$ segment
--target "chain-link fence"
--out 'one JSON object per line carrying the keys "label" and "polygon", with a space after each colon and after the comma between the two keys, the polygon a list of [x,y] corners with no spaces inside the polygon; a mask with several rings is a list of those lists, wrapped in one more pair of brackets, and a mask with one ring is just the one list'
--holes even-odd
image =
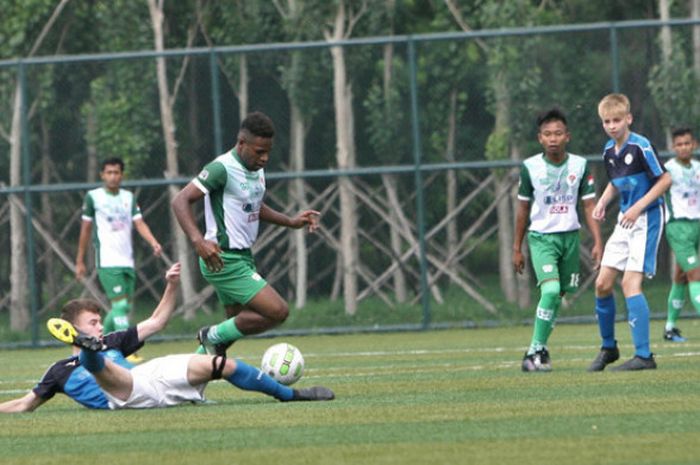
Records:
{"label": "chain-link fence", "polygon": [[[254,250],[259,270],[295,309],[287,327],[305,331],[322,330],[418,328],[516,318],[534,291],[532,278],[504,274],[510,259],[514,200],[518,160],[537,152],[535,114],[556,104],[568,114],[572,139],[568,150],[596,158],[605,140],[596,112],[597,100],[611,91],[622,91],[632,99],[634,128],[665,150],[669,126],[682,123],[698,127],[698,92],[685,96],[690,108],[678,108],[678,119],[664,106],[679,99],[672,85],[675,67],[693,68],[692,28],[700,27],[698,21],[678,20],[596,24],[349,40],[332,44],[321,42],[124,53],[110,55],[49,57],[0,62],[0,89],[8,111],[3,119],[8,132],[1,144],[0,176],[5,185],[0,190],[0,317],[5,327],[25,314],[27,331],[4,331],[9,340],[39,342],[39,325],[65,301],[82,294],[105,301],[93,271],[83,284],[73,279],[82,200],[86,190],[96,186],[100,159],[117,155],[127,160],[125,187],[136,191],[146,221],[165,248],[166,260],[155,259],[136,236],[137,300],[147,307],[159,297],[165,265],[179,255],[173,238],[178,226],[170,216],[170,186],[181,187],[209,161],[233,145],[242,112],[261,110],[272,116],[277,130],[272,158],[267,168],[269,206],[291,215],[305,207],[322,211],[322,229],[313,236],[264,225]],[[180,304],[180,314],[219,321],[222,316],[213,291],[198,274],[195,253],[190,246],[187,258],[192,263],[195,293]],[[582,291],[568,301],[570,305],[590,292],[592,275],[584,232]],[[656,40],[662,27],[670,27],[675,39],[672,57],[662,55]],[[165,150],[163,106],[172,113],[174,148]],[[159,57],[166,67],[167,95],[164,101],[155,76]],[[600,166],[594,166],[599,192],[606,180]],[[663,249],[661,263],[669,264],[668,253]],[[663,267],[659,280],[668,280]]]}

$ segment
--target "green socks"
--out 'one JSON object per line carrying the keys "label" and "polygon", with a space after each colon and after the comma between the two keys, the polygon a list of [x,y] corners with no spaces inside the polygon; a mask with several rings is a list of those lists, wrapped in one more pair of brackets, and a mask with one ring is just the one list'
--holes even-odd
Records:
{"label": "green socks", "polygon": [[688,290],[688,285],[684,283],[676,283],[674,282],[669,293],[667,303],[667,313],[666,330],[670,330],[674,328],[679,315],[685,303],[687,288]]}
{"label": "green socks", "polygon": [[528,356],[546,347],[547,342],[552,330],[561,301],[560,290],[560,283],[556,280],[551,280],[543,283],[540,289],[541,293],[541,297],[538,303],[534,325],[533,334],[528,354]]}
{"label": "green socks", "polygon": [[128,313],[130,312],[131,306],[127,298],[112,302],[112,306],[104,321],[104,327],[103,332],[105,335],[115,331],[126,329],[129,327]]}
{"label": "green socks", "polygon": [[214,344],[233,342],[243,337],[244,336],[237,327],[235,323],[235,316],[217,325],[210,327],[207,337],[210,342]]}

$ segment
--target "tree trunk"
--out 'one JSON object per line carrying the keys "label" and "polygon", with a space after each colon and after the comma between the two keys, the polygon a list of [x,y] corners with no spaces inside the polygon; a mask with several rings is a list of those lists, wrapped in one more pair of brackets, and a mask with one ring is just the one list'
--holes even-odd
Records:
{"label": "tree trunk", "polygon": [[[517,301],[519,308],[524,309],[531,307],[531,275],[529,266],[525,266],[522,274],[514,274],[517,286]],[[511,159],[517,161],[521,159],[521,154],[517,143],[513,143],[511,150]],[[529,250],[526,239],[522,247],[523,256],[526,264],[529,263]],[[514,185],[510,192],[509,199],[517,199],[517,184]],[[513,209],[511,213],[511,218],[516,218],[517,202],[512,202]],[[513,236],[514,232],[511,228],[510,233],[509,245],[513,243]]]}
{"label": "tree trunk", "polygon": [[[660,37],[661,54],[663,65],[666,67],[670,66],[672,51],[672,36],[670,27],[666,26],[662,26],[659,33]],[[662,21],[668,21],[670,18],[670,0],[659,0],[658,4],[660,19]],[[664,129],[666,144],[666,150],[672,150],[672,143],[671,128],[667,126]]]}
{"label": "tree trunk", "polygon": [[[357,233],[358,223],[355,198],[350,187],[351,180],[347,177],[339,177],[338,182],[339,189],[341,230],[340,236],[343,282],[343,293],[346,314],[354,315],[357,309],[357,264],[359,252]],[[334,100],[336,127],[336,157],[339,169],[347,169],[355,167],[354,125],[352,103],[352,91],[351,84],[347,82],[347,74],[343,47],[331,47],[330,52],[332,56],[334,80]],[[336,41],[344,38],[344,25],[346,18],[344,2],[340,1],[336,15],[333,33],[329,41]]]}
{"label": "tree trunk", "polygon": [[[392,260],[392,264],[398,264],[392,273],[392,278],[396,301],[402,303],[406,301],[408,296],[405,274],[402,267],[398,263],[398,258],[403,255],[401,235],[397,225],[400,223],[398,212],[393,208],[388,211],[389,217],[390,239],[391,248],[393,255]],[[396,175],[382,174],[382,181],[388,197],[390,205],[400,205],[397,183],[398,179]]]}
{"label": "tree trunk", "polygon": [[[384,58],[383,89],[385,105],[387,109],[386,118],[392,118],[393,107],[389,107],[391,100],[391,86],[393,75],[393,56],[394,48],[392,43],[384,45]],[[401,235],[397,226],[399,223],[398,212],[394,209],[389,209],[390,246],[393,254],[392,263],[397,263],[398,259],[402,254],[402,244]],[[405,274],[402,267],[397,265],[392,274],[392,279],[396,302],[403,303],[408,299]],[[394,205],[400,205],[397,183],[397,176],[386,174],[382,176],[382,181],[388,196]],[[393,12],[394,4],[394,0],[388,0],[386,4],[387,9]]]}
{"label": "tree trunk", "polygon": [[[166,62],[164,56],[156,57],[157,77],[162,128],[166,149],[166,167],[165,178],[170,179],[177,177],[179,170],[178,165],[177,142],[175,136],[175,127],[171,97],[168,87]],[[175,235],[175,255],[181,264],[181,284],[182,296],[185,304],[195,296],[193,273],[193,269],[188,241],[184,233],[178,224],[172,210],[170,210],[170,218],[171,230]],[[149,10],[150,11],[156,51],[160,52],[164,51],[164,39],[162,26],[164,20],[161,1],[156,7],[156,0],[148,0]],[[169,186],[169,199],[171,202],[178,191],[176,186]],[[192,308],[183,316],[187,320],[194,318],[196,309]]]}
{"label": "tree trunk", "polygon": [[[499,201],[497,207],[498,234],[499,244],[499,276],[501,289],[507,301],[512,303],[517,301],[517,287],[515,275],[512,264],[513,219],[510,196],[503,196]],[[509,95],[504,78],[501,73],[497,73],[494,80],[495,105],[496,105],[494,133],[499,134],[507,134],[510,116],[509,107]],[[497,183],[497,192],[502,186],[511,183],[505,174]]]}
{"label": "tree trunk", "polygon": [[[290,242],[295,260],[295,267],[290,268],[293,272],[293,281],[295,285],[295,308],[302,308],[306,305],[308,278],[308,262],[307,249],[304,229],[297,229],[292,232]],[[304,150],[306,129],[304,120],[298,105],[292,102],[290,110],[290,167],[292,171],[301,172],[305,169]],[[297,178],[289,184],[290,197],[298,211],[306,207],[306,199],[303,179]]]}
{"label": "tree trunk", "polygon": [[[10,289],[10,326],[12,331],[23,331],[27,329],[30,321],[29,309],[27,303],[28,279],[26,261],[24,217],[16,204],[11,201],[10,206],[11,261]],[[21,117],[22,97],[19,81],[16,86],[10,140],[10,186],[15,187],[21,185]]]}

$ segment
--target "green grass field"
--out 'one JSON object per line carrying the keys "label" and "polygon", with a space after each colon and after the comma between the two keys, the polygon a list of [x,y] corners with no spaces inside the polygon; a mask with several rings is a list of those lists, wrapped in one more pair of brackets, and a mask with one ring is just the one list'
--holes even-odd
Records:
{"label": "green grass field", "polygon": [[[305,355],[307,371],[299,385],[324,384],[334,389],[338,398],[332,402],[283,404],[259,394],[239,391],[222,380],[211,384],[206,392],[211,404],[142,411],[89,411],[61,395],[31,414],[0,415],[0,464],[80,463],[135,464],[148,463],[181,464],[501,464],[699,464],[700,458],[700,320],[682,320],[682,327],[691,341],[680,345],[661,342],[661,322],[652,323],[653,350],[657,355],[659,370],[633,373],[588,373],[584,371],[598,350],[597,328],[591,325],[559,325],[550,342],[554,372],[527,374],[520,372],[520,361],[532,328],[523,326],[489,329],[283,338],[299,346]],[[37,381],[50,363],[68,352],[66,348],[3,351],[0,378],[0,401],[23,395]],[[282,339],[241,340],[229,351],[256,366],[265,347]],[[140,352],[147,357],[192,350],[192,343],[152,343]],[[617,330],[624,360],[632,354],[627,325],[619,322]]]}

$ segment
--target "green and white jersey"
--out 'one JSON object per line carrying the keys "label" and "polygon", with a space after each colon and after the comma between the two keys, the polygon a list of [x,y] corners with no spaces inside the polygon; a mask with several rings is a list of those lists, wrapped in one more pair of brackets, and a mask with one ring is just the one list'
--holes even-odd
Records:
{"label": "green and white jersey", "polygon": [[556,165],[548,161],[544,155],[541,153],[524,160],[521,170],[518,194],[518,199],[531,202],[529,230],[541,233],[553,233],[570,231],[580,229],[580,224],[577,211],[577,203],[579,199],[583,200],[595,197],[595,191],[594,180],[588,169],[586,159],[577,155],[569,154],[561,164]]}
{"label": "green and white jersey", "polygon": [[122,189],[115,194],[108,191],[103,186],[89,191],[85,197],[82,209],[82,220],[92,222],[94,227],[92,233],[96,256],[96,268],[117,267],[134,267],[132,240],[133,221],[142,217],[140,209],[132,192]]}
{"label": "green and white jersey", "polygon": [[672,185],[665,195],[669,213],[668,217],[669,221],[676,219],[700,219],[700,162],[692,159],[689,165],[684,165],[674,158],[665,163],[665,167],[672,177]]}
{"label": "green and white jersey", "polygon": [[246,249],[251,247],[257,238],[259,226],[259,215],[265,192],[265,183],[264,170],[250,171],[244,166],[234,148],[218,157],[205,166],[193,182],[205,195],[205,220],[206,226],[205,239],[217,242],[222,249]]}

